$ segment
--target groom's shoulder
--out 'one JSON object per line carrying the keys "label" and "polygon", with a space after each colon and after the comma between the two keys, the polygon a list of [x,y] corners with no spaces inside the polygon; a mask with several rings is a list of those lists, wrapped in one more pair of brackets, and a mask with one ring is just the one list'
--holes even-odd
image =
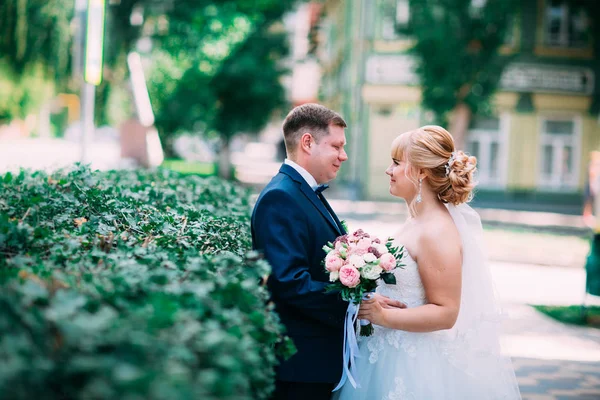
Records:
{"label": "groom's shoulder", "polygon": [[266,197],[278,197],[278,198],[295,197],[293,193],[297,190],[297,186],[293,180],[288,176],[284,174],[280,173],[270,181],[260,193],[258,201]]}

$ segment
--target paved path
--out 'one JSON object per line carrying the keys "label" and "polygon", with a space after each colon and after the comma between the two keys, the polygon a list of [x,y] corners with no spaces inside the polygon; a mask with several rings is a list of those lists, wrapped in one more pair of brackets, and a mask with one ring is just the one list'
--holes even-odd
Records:
{"label": "paved path", "polygon": [[[0,174],[9,171],[14,171],[23,168],[36,170],[41,169],[50,171],[58,168],[67,167],[81,160],[81,146],[78,142],[59,139],[50,139],[0,139]],[[118,142],[108,140],[102,141],[90,141],[87,162],[91,164],[91,168],[103,170],[131,166],[131,162],[120,158],[120,146]]]}
{"label": "paved path", "polygon": [[[527,226],[540,229],[547,228],[557,229],[566,232],[579,232],[587,230],[580,215],[571,215],[549,212],[539,212],[482,208],[476,208],[484,223],[513,226]],[[378,201],[356,201],[346,200],[336,192],[327,193],[328,200],[337,214],[342,214],[354,219],[373,219],[395,217],[401,220],[405,219],[408,210],[402,200]]]}
{"label": "paved path", "polygon": [[503,338],[503,346],[512,358],[523,400],[600,399],[600,330],[565,325],[557,322],[528,306],[514,304],[504,307],[508,315]]}
{"label": "paved path", "polygon": [[[583,299],[585,276],[583,269],[565,268],[499,263],[492,263],[491,267],[497,290],[507,316],[504,327],[503,345],[507,353],[512,357],[523,399],[534,400],[590,399],[600,399],[600,330],[562,324],[538,312],[527,304],[565,305],[580,304]],[[596,297],[588,297],[587,304],[600,304],[600,299]]]}

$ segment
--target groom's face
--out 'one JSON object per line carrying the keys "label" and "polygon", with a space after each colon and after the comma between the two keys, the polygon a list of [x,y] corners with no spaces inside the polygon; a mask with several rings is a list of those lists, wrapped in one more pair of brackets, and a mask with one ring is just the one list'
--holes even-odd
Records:
{"label": "groom's face", "polygon": [[309,159],[311,170],[310,172],[319,184],[325,183],[335,179],[342,163],[348,159],[348,157],[344,149],[346,144],[346,140],[344,128],[336,125],[329,125],[329,134],[321,138],[319,143],[313,142],[311,146],[311,153]]}

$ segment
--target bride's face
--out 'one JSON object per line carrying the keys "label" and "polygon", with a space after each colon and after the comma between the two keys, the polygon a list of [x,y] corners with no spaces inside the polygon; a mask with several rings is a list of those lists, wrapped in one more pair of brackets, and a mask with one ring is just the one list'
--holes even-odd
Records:
{"label": "bride's face", "polygon": [[414,182],[409,178],[410,168],[406,161],[394,159],[392,159],[392,163],[385,172],[390,178],[390,193],[394,196],[403,198],[408,201],[413,198],[416,192],[416,188]]}

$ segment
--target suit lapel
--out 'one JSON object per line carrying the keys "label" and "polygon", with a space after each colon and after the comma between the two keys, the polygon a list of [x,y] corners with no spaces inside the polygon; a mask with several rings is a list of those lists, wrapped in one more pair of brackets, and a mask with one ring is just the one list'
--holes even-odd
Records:
{"label": "suit lapel", "polygon": [[328,210],[322,201],[318,197],[314,191],[296,170],[285,163],[280,169],[280,172],[286,174],[296,182],[298,183],[302,192],[305,196],[317,209],[338,234],[338,235],[342,235],[342,231],[334,212]]}
{"label": "suit lapel", "polygon": [[327,200],[324,197],[324,203],[331,216],[332,216],[336,223],[342,235],[346,234],[347,233],[338,217],[331,207]]}

